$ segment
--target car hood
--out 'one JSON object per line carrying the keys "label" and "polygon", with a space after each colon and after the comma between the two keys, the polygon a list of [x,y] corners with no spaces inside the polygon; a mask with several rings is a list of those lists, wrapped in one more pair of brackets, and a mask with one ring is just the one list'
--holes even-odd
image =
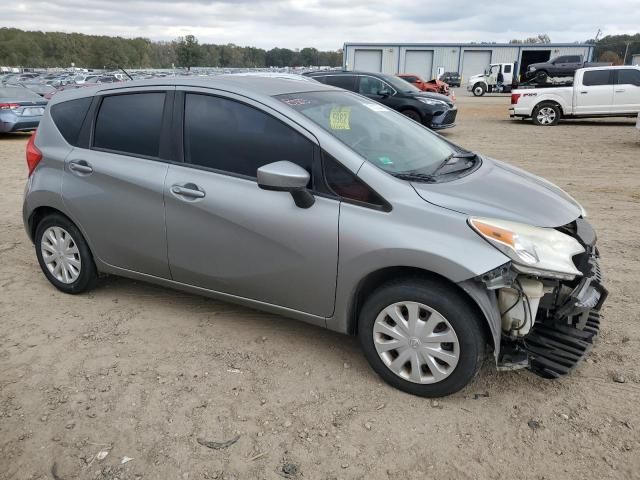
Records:
{"label": "car hood", "polygon": [[482,157],[482,165],[474,172],[453,181],[433,184],[427,183],[411,183],[419,196],[430,203],[469,215],[504,219],[541,227],[557,227],[570,223],[581,215],[581,208],[577,202],[560,188],[544,179],[518,168],[490,158]]}
{"label": "car hood", "polygon": [[426,98],[430,98],[442,101],[446,103],[451,109],[454,105],[450,98],[445,95],[433,92],[426,92],[422,91],[420,92],[410,92],[406,94],[411,96],[415,98],[421,97]]}
{"label": "car hood", "polygon": [[485,74],[478,74],[470,76],[468,81],[469,83],[473,83],[475,81],[481,80],[486,78]]}

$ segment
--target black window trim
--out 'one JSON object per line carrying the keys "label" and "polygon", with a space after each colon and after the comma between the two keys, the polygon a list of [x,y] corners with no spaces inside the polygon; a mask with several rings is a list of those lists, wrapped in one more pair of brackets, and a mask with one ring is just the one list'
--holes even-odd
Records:
{"label": "black window trim", "polygon": [[[320,154],[322,187],[323,192],[318,192],[318,195],[327,198],[354,205],[360,207],[388,213],[394,210],[388,201],[366,182],[359,177],[333,156],[322,149]],[[336,193],[330,186],[326,176],[326,163],[328,162],[327,157],[331,157],[331,161],[338,163],[340,167],[348,171],[353,175],[366,187],[378,196],[382,201],[382,205],[374,204],[351,199],[342,196]]]}
{"label": "black window trim", "polygon": [[[175,92],[182,98],[177,102],[177,111],[174,115],[174,125],[173,130],[179,127],[179,135],[181,166],[249,181],[257,185],[257,177],[251,176],[191,163],[187,158],[185,151],[186,146],[185,141],[185,130],[186,98],[187,94],[193,94],[216,97],[240,103],[248,107],[253,108],[276,120],[290,128],[303,137],[312,144],[313,149],[311,169],[311,193],[318,194],[317,188],[318,184],[318,175],[319,171],[316,166],[320,159],[320,150],[319,143],[313,134],[305,129],[301,132],[302,127],[297,128],[298,124],[292,121],[290,123],[279,118],[263,108],[268,106],[250,98],[235,94],[228,95],[223,92],[215,90],[208,91],[185,89],[180,89]],[[289,119],[281,114],[283,118]]]}
{"label": "black window trim", "polygon": [[[92,115],[90,125],[90,134],[87,148],[94,151],[125,156],[166,163],[175,163],[176,161],[172,154],[170,146],[171,132],[173,125],[173,114],[175,91],[175,87],[169,86],[164,87],[154,87],[146,89],[128,89],[121,91],[115,91],[109,90],[105,92],[99,92],[94,98],[94,102],[90,108],[90,112]],[[94,145],[96,123],[104,98],[124,95],[141,94],[146,93],[165,93],[160,133],[159,149],[158,156],[149,156],[136,153],[97,147]]]}

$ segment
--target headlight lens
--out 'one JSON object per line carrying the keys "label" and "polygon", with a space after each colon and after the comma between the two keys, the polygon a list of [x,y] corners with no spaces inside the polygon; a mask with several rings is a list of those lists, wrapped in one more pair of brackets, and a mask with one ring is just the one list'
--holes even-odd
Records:
{"label": "headlight lens", "polygon": [[536,69],[536,67],[532,66],[530,66],[529,69],[531,71],[535,71]]}
{"label": "headlight lens", "polygon": [[447,106],[446,102],[440,100],[428,98],[420,97],[416,98],[421,102],[427,104],[432,105]]}
{"label": "headlight lens", "polygon": [[548,277],[567,279],[572,279],[583,274],[575,266],[572,259],[574,255],[584,252],[582,245],[575,239],[554,229],[536,227],[524,224],[497,219],[473,217],[468,220],[471,227],[481,236],[499,250],[513,260],[515,268],[523,273]]}

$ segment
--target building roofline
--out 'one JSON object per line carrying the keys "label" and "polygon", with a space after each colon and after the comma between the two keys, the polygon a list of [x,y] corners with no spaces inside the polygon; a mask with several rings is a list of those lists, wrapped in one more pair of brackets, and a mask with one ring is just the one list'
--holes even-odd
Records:
{"label": "building roofline", "polygon": [[583,48],[596,46],[594,44],[584,43],[410,43],[388,42],[383,43],[377,42],[345,42],[343,47],[364,46],[395,47],[399,46],[404,47],[475,47],[536,47],[540,48],[549,47],[581,47]]}

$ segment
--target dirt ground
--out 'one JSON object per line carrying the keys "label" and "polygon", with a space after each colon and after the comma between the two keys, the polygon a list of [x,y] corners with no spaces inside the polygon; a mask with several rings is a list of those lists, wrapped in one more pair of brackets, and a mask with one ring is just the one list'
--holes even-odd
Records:
{"label": "dirt ground", "polygon": [[[632,120],[574,121],[547,129],[508,119],[508,97],[475,98],[459,95],[459,126],[442,134],[464,146],[523,167],[560,185],[582,202],[598,232],[609,294],[601,338],[590,357],[574,374],[559,381],[545,381],[526,371],[497,373],[489,360],[470,387],[438,402],[410,396],[384,385],[368,366],[354,339],[280,317],[124,279],[111,278],[90,294],[70,297],[55,290],[41,273],[21,222],[22,193],[26,175],[24,152],[27,136],[0,136],[0,446],[0,479],[279,479],[283,477],[299,479],[625,479],[640,477],[640,138]],[[223,443],[240,435],[237,443],[218,450],[199,445],[197,438]]]}

